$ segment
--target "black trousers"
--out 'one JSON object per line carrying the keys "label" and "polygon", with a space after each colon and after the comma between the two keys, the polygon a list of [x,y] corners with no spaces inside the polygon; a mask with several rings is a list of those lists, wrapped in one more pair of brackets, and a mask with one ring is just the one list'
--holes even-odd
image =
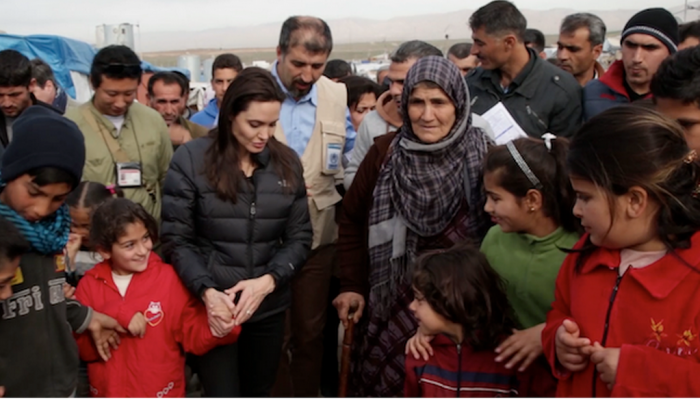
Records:
{"label": "black trousers", "polygon": [[196,362],[199,376],[206,397],[268,397],[275,381],[285,332],[285,312],[281,312],[256,322],[243,324],[241,334],[236,344],[218,347],[204,355],[197,358]]}

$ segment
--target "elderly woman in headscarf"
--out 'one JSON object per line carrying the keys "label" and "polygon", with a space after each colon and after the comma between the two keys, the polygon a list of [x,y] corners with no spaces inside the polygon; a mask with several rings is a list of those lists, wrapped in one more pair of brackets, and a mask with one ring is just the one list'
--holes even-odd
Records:
{"label": "elderly woman in headscarf", "polygon": [[402,95],[403,127],[397,132],[378,137],[362,163],[354,181],[343,201],[338,246],[341,269],[341,293],[334,302],[342,321],[347,322],[349,307],[357,307],[353,317],[358,323],[355,328],[349,388],[351,396],[367,396],[388,397],[402,395],[404,379],[404,349],[407,341],[416,330],[417,324],[409,309],[413,296],[410,282],[412,275],[411,264],[423,251],[447,248],[458,242],[471,240],[478,244],[487,232],[490,222],[483,210],[485,196],[482,184],[482,162],[490,142],[485,133],[471,124],[469,92],[458,68],[444,58],[432,56],[420,59],[408,72]]}

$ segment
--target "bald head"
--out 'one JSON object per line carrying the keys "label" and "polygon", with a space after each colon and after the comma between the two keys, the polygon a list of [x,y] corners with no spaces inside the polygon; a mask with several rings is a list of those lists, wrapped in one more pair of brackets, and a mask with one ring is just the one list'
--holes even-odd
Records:
{"label": "bald head", "polygon": [[303,46],[306,51],[313,54],[324,54],[328,55],[332,51],[333,43],[330,29],[326,22],[319,18],[306,16],[294,16],[289,18],[283,23],[279,40],[279,48],[282,54],[288,53],[289,49],[298,46]]}

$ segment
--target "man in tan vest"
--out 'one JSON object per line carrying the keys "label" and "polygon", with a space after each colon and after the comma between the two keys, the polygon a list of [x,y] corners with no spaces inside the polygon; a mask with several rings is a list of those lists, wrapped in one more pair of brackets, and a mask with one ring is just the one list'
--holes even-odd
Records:
{"label": "man in tan vest", "polygon": [[286,95],[275,137],[295,150],[301,158],[309,197],[309,208],[313,231],[312,249],[307,262],[292,281],[292,300],[289,322],[291,334],[286,335],[274,396],[290,396],[317,397],[319,392],[323,347],[323,334],[328,304],[329,285],[335,261],[335,244],[337,239],[336,206],[342,199],[335,186],[342,185],[344,173],[343,162],[354,144],[355,134],[346,104],[346,90],[344,85],[335,83],[321,75],[332,49],[332,39],[330,29],[324,21],[311,17],[290,17],[282,26],[276,61],[272,67],[272,72]]}

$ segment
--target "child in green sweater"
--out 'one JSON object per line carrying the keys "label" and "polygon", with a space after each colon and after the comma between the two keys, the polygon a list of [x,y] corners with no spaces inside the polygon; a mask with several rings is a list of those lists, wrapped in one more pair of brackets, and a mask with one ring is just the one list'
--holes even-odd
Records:
{"label": "child in green sweater", "polygon": [[484,240],[481,249],[493,267],[506,282],[507,294],[522,329],[517,330],[496,349],[496,362],[506,362],[506,369],[518,366],[521,371],[542,355],[541,333],[549,310],[554,299],[555,281],[562,263],[567,254],[564,250],[572,248],[579,238],[579,224],[572,212],[575,196],[569,180],[565,164],[569,141],[547,133],[542,139],[524,138],[490,149],[484,162],[484,183],[487,194],[486,211],[497,225],[491,228]]}

